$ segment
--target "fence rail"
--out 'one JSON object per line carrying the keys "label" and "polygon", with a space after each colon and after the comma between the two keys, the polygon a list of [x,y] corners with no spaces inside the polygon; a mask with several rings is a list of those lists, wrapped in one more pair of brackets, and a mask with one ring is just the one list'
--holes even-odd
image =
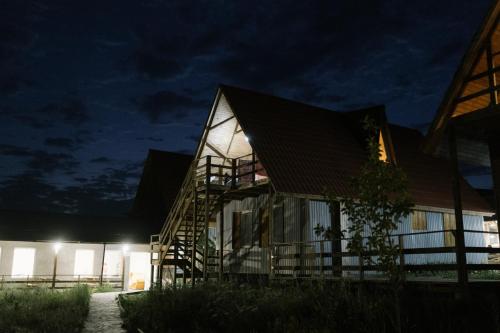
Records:
{"label": "fence rail", "polygon": [[54,279],[53,275],[0,275],[0,289],[11,287],[22,287],[49,286],[60,289],[63,288],[69,288],[79,284],[86,284],[92,286],[98,286],[104,284],[110,285],[114,288],[119,289],[123,288],[123,283],[124,281],[121,275],[112,275],[108,276],[104,275],[101,282],[101,277],[97,275],[88,276],[88,275],[83,276],[77,275],[57,275],[55,279]]}
{"label": "fence rail", "polygon": [[[334,240],[322,240],[299,242],[292,242],[274,243],[270,249],[271,257],[271,273],[275,276],[290,276],[299,277],[332,275],[336,272],[356,273],[373,272],[381,271],[382,267],[375,264],[378,253],[374,251],[367,251],[362,253],[363,257],[372,259],[370,265],[358,255],[347,251],[345,245],[349,238],[342,238]],[[440,271],[451,271],[458,270],[455,256],[448,257],[448,262],[440,262],[431,255],[446,254],[455,254],[457,250],[455,244],[448,246],[421,247],[411,246],[405,247],[405,238],[433,234],[445,234],[450,233],[454,236],[456,230],[448,229],[449,230],[427,231],[391,235],[396,240],[395,244],[399,246],[399,252],[397,262],[402,273],[411,272]],[[465,254],[486,254],[477,262],[470,262],[466,264],[467,271],[500,270],[500,264],[495,262],[500,256],[500,248],[495,247],[479,246],[465,246]],[[332,251],[334,241],[343,241],[342,251]],[[464,230],[465,233],[486,234],[496,234],[496,232],[473,230]],[[419,255],[425,257],[417,263],[412,258]]]}

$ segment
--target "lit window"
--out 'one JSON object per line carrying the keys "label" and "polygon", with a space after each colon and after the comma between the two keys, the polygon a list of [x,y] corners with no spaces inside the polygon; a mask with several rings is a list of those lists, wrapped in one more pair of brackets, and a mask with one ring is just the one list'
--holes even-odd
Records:
{"label": "lit window", "polygon": [[379,138],[379,158],[381,161],[388,162],[388,158],[386,148],[385,142],[383,138],[382,131],[380,131]]}
{"label": "lit window", "polygon": [[103,275],[108,276],[117,276],[121,275],[121,271],[122,253],[119,251],[106,251],[103,271]]}
{"label": "lit window", "polygon": [[93,271],[94,251],[92,250],[84,249],[80,249],[75,251],[75,257],[74,276],[89,276],[93,275]]}
{"label": "lit window", "polygon": [[422,211],[414,211],[411,218],[412,218],[412,230],[417,231],[423,231],[427,230],[427,222],[426,213]]}
{"label": "lit window", "polygon": [[12,269],[12,278],[25,278],[33,275],[34,264],[35,250],[34,248],[15,248],[14,253]]}

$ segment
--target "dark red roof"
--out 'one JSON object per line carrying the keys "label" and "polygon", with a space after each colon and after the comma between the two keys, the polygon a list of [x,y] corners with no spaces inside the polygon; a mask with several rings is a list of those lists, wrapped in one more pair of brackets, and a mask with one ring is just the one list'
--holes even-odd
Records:
{"label": "dark red roof", "polygon": [[[361,114],[366,113],[381,112],[380,107],[349,113],[337,112],[273,96],[224,85],[221,89],[260,160],[270,177],[277,191],[288,193],[322,195],[327,189],[339,196],[352,195],[350,188],[350,178],[356,175],[366,158],[363,137],[360,133],[361,123],[354,121]],[[422,136],[416,130],[391,125],[392,141],[396,149],[396,159],[407,173],[410,180],[410,190],[416,204],[447,208],[453,208],[448,162],[425,155],[419,151]],[[484,212],[492,210],[473,189],[463,180],[464,209]]]}
{"label": "dark red roof", "polygon": [[[422,152],[421,147],[424,139],[423,135],[417,130],[394,125],[390,125],[390,129],[394,147],[398,163],[408,176],[410,191],[417,204],[428,206],[448,208],[454,208],[452,188],[451,163],[447,160],[442,158],[438,158]],[[485,212],[493,212],[492,207],[481,197],[477,191],[470,186],[466,180],[462,178],[461,181],[463,208],[465,210]]]}

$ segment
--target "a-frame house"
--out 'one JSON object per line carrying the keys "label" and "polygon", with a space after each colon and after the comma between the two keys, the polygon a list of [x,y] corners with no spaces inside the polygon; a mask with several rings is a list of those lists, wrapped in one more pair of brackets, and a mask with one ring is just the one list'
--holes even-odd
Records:
{"label": "a-frame house", "polygon": [[[348,221],[339,204],[330,207],[324,199],[325,190],[339,197],[351,195],[350,178],[357,175],[366,158],[366,135],[360,121],[367,115],[377,122],[380,128],[379,139],[384,160],[400,165],[407,173],[410,183],[410,191],[416,204],[414,213],[402,222],[397,234],[405,243],[408,269],[434,263],[454,265],[453,209],[452,180],[449,162],[443,159],[423,154],[420,149],[424,137],[416,130],[388,124],[383,106],[350,112],[336,112],[277,97],[229,86],[220,86],[217,93],[194,159],[160,234],[152,245],[159,254],[153,263],[160,267],[157,280],[165,281],[164,270],[175,266],[173,279],[207,278],[241,274],[257,276],[346,276],[360,268],[356,259],[346,254],[346,240],[325,241],[316,236],[314,229],[318,224],[338,231],[346,229]],[[491,209],[464,179],[460,178],[464,198],[465,222],[470,229],[482,230],[483,216],[491,214]],[[484,246],[483,235],[469,235],[467,240],[478,247]],[[471,256],[472,263],[485,264],[488,258],[482,254]],[[418,248],[438,247],[442,252],[432,253],[428,250],[418,253]]]}
{"label": "a-frame house", "polygon": [[[452,162],[454,179],[453,184],[454,200],[457,229],[457,262],[460,267],[459,281],[463,284],[467,283],[468,278],[467,273],[466,242],[463,231],[467,229],[463,224],[463,189],[460,185],[458,173],[459,166],[465,164],[480,169],[491,169],[494,188],[497,221],[499,216],[500,204],[500,107],[499,103],[500,77],[500,29],[499,25],[500,1],[494,1],[481,26],[471,43],[445,95],[427,135],[423,149],[429,154],[449,156]],[[498,253],[500,249],[490,249],[490,253]]]}

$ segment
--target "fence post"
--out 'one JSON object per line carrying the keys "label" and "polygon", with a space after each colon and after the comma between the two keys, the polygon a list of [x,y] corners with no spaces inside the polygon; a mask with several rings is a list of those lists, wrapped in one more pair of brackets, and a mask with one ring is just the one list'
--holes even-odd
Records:
{"label": "fence post", "polygon": [[320,240],[320,274],[322,278],[324,275],[324,240]]}
{"label": "fence post", "polygon": [[404,246],[404,237],[403,235],[399,235],[398,238],[400,254],[399,258],[400,264],[400,272],[402,280],[405,280],[406,276],[405,265]]}

